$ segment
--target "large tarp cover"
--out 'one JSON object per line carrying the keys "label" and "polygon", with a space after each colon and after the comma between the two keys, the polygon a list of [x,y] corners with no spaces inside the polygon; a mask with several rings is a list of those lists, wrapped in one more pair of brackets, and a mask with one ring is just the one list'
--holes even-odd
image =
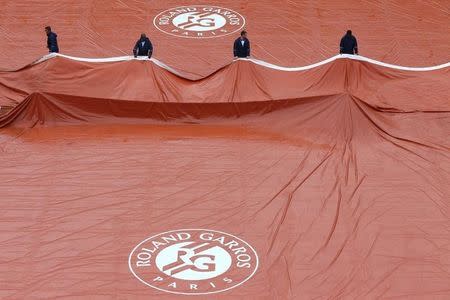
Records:
{"label": "large tarp cover", "polygon": [[[184,39],[150,29],[152,18],[164,10],[183,5],[177,1],[27,1],[22,3],[2,1],[0,27],[6,39],[0,44],[2,69],[18,70],[0,72],[0,105],[12,109],[0,116],[0,299],[450,299],[450,89],[448,4],[445,0],[422,3],[400,1],[355,3],[351,1],[310,2],[222,1],[211,4],[239,11],[247,20],[247,28],[254,31],[255,56],[273,64],[256,59],[233,61],[226,59],[233,37],[206,39]],[[39,57],[40,50],[32,47],[41,40],[41,26],[50,22],[60,29],[61,47],[67,54],[91,57],[124,54],[127,50],[126,36],[148,30],[168,50],[155,53],[156,59],[135,59],[128,57],[94,60],[51,54],[32,64],[22,62]],[[334,56],[337,38],[349,23],[358,30],[371,57],[393,64],[380,63],[364,57]],[[276,33],[268,24],[279,24],[281,34]],[[314,65],[296,68],[326,58],[332,59]],[[308,45],[293,42],[308,37]]]}

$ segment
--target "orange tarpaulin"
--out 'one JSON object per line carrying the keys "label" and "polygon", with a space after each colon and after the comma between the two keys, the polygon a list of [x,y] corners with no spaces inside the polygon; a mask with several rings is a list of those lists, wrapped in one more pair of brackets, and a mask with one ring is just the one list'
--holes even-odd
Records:
{"label": "orange tarpaulin", "polygon": [[[450,76],[448,64],[428,67],[448,62],[448,32],[420,37],[415,34],[435,23],[445,24],[445,3],[422,4],[368,3],[359,7],[348,3],[312,4],[224,1],[212,4],[240,13],[250,31],[284,20],[280,27],[290,33],[281,37],[267,27],[255,34],[255,56],[273,64],[255,59],[231,61],[222,50],[212,51],[204,46],[228,47],[234,35],[205,39],[190,39],[167,34],[152,27],[155,39],[167,42],[168,52],[156,52],[153,61],[126,57],[94,60],[52,55],[14,71],[0,71],[0,105],[13,108],[0,116],[0,298],[5,299],[373,299],[448,299],[450,295],[450,152]],[[90,57],[112,55],[127,51],[124,35],[139,30],[142,17],[149,27],[154,16],[181,5],[176,1],[163,2],[79,1],[32,3],[26,8],[8,1],[0,10],[10,21],[0,21],[0,28],[26,32],[33,25],[50,22],[37,14],[68,17],[58,21],[62,52]],[[347,29],[344,21],[331,22],[334,16],[354,11],[353,22],[372,57],[395,66],[360,57],[338,56],[316,65],[297,68],[335,55],[326,46],[307,49],[288,40],[305,38],[305,28],[334,47],[337,30]],[[2,69],[12,69],[24,61],[18,54],[9,52],[16,40],[0,44]],[[385,19],[406,29],[393,28],[390,32],[409,44],[395,43],[391,50],[377,48],[386,36]],[[40,52],[30,48],[23,52],[30,62]],[[104,49],[97,47],[106,36],[115,47]],[[23,26],[13,26],[18,15],[24,18]],[[39,40],[40,34],[31,34],[30,42]],[[261,39],[272,39],[268,49]],[[436,47],[427,46],[430,41],[440,41]],[[75,34],[78,25],[87,30]],[[65,44],[72,33],[74,42]]]}

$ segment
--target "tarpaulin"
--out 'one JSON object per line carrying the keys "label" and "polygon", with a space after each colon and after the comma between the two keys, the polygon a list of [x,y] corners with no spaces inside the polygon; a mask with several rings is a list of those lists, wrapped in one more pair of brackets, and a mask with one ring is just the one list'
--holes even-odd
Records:
{"label": "tarpaulin", "polygon": [[[285,20],[278,25],[291,35],[308,36],[299,28],[309,28],[317,38],[319,29],[331,44],[332,35],[343,28],[330,21],[337,15],[347,15],[361,29],[372,23],[372,29],[361,35],[374,57],[333,56],[327,47],[300,51],[304,46],[284,41],[267,26],[255,38],[272,37],[269,48],[256,45],[256,53],[264,57],[231,61],[216,59],[225,53],[210,51],[205,45],[227,45],[230,37],[193,40],[157,33],[174,47],[150,60],[127,57],[124,34],[140,29],[138,20],[184,4],[177,1],[160,2],[120,1],[52,1],[15,4],[8,1],[0,9],[9,21],[0,21],[14,33],[50,20],[36,14],[66,16],[56,22],[64,36],[74,35],[67,54],[85,56],[50,55],[29,64],[21,62],[39,54],[30,48],[25,49],[23,58],[7,49],[17,47],[16,39],[0,45],[3,70],[21,64],[17,70],[0,71],[0,105],[10,110],[0,116],[0,299],[429,299],[448,299],[450,295],[450,76],[448,60],[448,34],[439,26],[427,36],[416,35],[430,24],[443,24],[438,17],[448,13],[444,2],[410,3],[369,1],[357,5],[342,1],[316,4],[287,2],[282,5],[266,1],[223,1],[212,4],[236,10],[247,18],[248,31]],[[378,46],[386,41],[386,20],[405,27],[389,29],[408,44],[396,42],[387,56]],[[114,47],[100,48],[106,36]],[[23,26],[14,27],[16,17],[22,16]],[[184,46],[191,51],[174,54]],[[123,53],[121,57],[95,58]],[[33,33],[29,43],[39,40]],[[440,41],[434,46],[427,46],[430,41]],[[292,50],[297,58],[285,54]]]}

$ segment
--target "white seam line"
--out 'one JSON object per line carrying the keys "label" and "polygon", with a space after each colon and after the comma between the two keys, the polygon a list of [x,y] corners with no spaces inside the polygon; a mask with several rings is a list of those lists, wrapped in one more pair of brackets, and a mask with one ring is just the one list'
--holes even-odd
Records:
{"label": "white seam line", "polygon": [[[408,67],[390,64],[379,61],[362,56],[356,55],[340,54],[320,62],[305,66],[299,67],[285,67],[272,64],[267,62],[252,58],[240,58],[236,60],[242,60],[249,61],[255,64],[268,68],[281,71],[292,72],[309,70],[332,62],[336,60],[345,58],[355,60],[367,62],[376,65],[398,70],[411,71],[432,71],[450,67],[450,62],[435,66],[425,67]],[[56,57],[61,57],[76,61],[98,63],[128,61],[135,60],[152,61],[161,68],[168,70],[168,71],[177,75],[182,76],[178,71],[158,60],[154,58],[149,59],[145,57],[134,58],[133,56],[126,56],[106,58],[83,58],[70,56],[57,53],[51,53],[32,63],[32,65],[38,64]]]}

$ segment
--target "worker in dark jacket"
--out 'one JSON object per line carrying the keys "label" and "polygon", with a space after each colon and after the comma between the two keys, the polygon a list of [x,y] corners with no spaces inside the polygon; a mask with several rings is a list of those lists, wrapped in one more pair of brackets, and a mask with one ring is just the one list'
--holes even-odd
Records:
{"label": "worker in dark jacket", "polygon": [[250,42],[247,37],[247,32],[242,30],[241,35],[238,39],[235,40],[234,45],[234,57],[239,58],[245,58],[250,56]]}
{"label": "worker in dark jacket", "polygon": [[133,50],[134,57],[141,56],[146,56],[149,58],[153,57],[152,56],[153,50],[153,46],[149,38],[143,33],[142,32],[140,39],[137,41]]}
{"label": "worker in dark jacket", "polygon": [[356,37],[352,35],[352,31],[348,30],[346,34],[342,37],[340,44],[340,53],[343,54],[354,54],[358,55],[358,48],[357,41]]}
{"label": "worker in dark jacket", "polygon": [[47,36],[47,48],[48,48],[50,53],[58,53],[59,51],[59,49],[57,39],[57,34],[53,32],[52,31],[50,26],[45,27],[45,29]]}

